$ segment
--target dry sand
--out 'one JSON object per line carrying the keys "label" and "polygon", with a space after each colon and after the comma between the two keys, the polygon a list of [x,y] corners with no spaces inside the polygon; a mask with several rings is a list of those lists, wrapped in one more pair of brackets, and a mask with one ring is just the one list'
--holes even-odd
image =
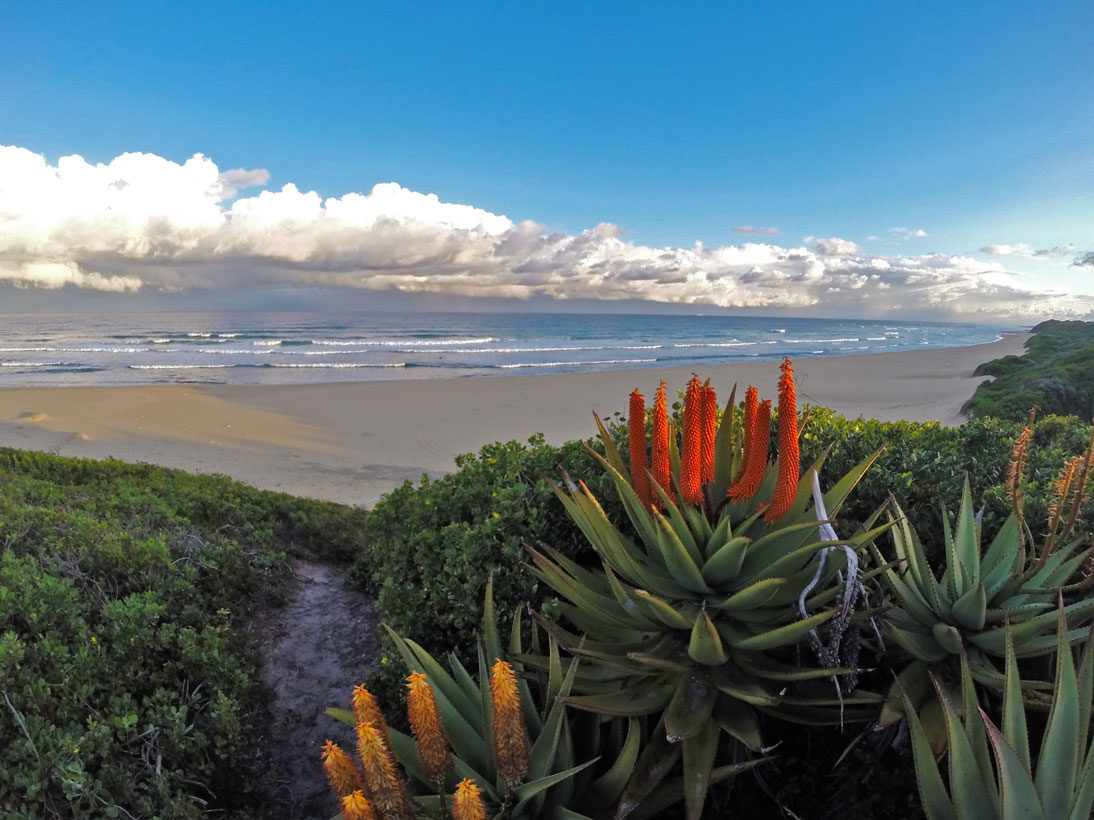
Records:
{"label": "dry sand", "polygon": [[[650,398],[663,377],[671,391],[682,387],[693,371],[686,367],[573,374],[464,378],[423,381],[381,381],[297,386],[180,385],[125,387],[0,389],[0,445],[85,457],[143,461],[198,472],[220,472],[262,488],[366,506],[405,480],[452,471],[454,457],[496,440],[525,439],[539,431],[553,444],[594,434],[593,410],[604,416],[625,409],[629,392],[637,387]],[[799,359],[795,362],[799,401],[826,406],[850,416],[961,424],[960,408],[982,379],[972,375],[979,363],[1024,351],[1025,333],[988,344],[958,348]],[[763,396],[774,397],[779,369],[775,361],[704,366],[701,371],[726,399],[733,384],[756,384]]]}

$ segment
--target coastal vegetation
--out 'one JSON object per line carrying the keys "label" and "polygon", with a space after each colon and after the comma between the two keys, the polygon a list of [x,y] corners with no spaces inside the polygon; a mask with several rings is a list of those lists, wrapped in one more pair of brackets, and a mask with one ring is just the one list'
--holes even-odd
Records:
{"label": "coastal vegetation", "polygon": [[[264,707],[253,626],[283,598],[293,557],[345,565],[347,578],[375,597],[385,624],[379,671],[330,711],[332,739],[321,756],[346,818],[373,816],[369,783],[395,780],[432,815],[443,805],[460,819],[502,809],[511,817],[611,816],[618,805],[634,818],[668,812],[691,818],[729,812],[744,820],[784,817],[963,817],[971,781],[984,790],[1024,782],[999,738],[1015,747],[1034,786],[1023,798],[1085,814],[1092,651],[1081,652],[1093,611],[1091,425],[1073,416],[977,417],[959,428],[844,418],[822,408],[798,408],[787,361],[776,411],[751,390],[720,407],[711,387],[694,379],[673,403],[662,386],[649,413],[640,394],[586,443],[498,442],[458,459],[454,473],[394,490],[368,511],[254,490],[222,477],[0,449],[0,813],[13,817],[257,817],[264,800],[255,767]],[[1040,775],[1044,755],[1074,764],[1072,784],[1053,791]],[[386,816],[406,816],[409,804],[392,795]],[[990,800],[968,817],[998,817]],[[508,708],[510,721],[500,734],[494,719]],[[357,728],[342,739],[337,718]]]}
{"label": "coastal vegetation", "polygon": [[149,466],[66,458],[0,448],[0,784],[0,816],[13,819],[77,817],[200,817],[225,812],[245,818],[259,798],[246,762],[252,758],[263,698],[256,678],[260,660],[247,648],[252,620],[279,603],[293,554],[343,562],[360,548],[364,514],[352,508],[255,490],[221,476],[198,476]]}
{"label": "coastal vegetation", "polygon": [[1039,406],[1042,412],[1065,416],[1074,415],[1087,419],[1094,416],[1094,322],[1050,320],[1035,326],[1025,354],[1020,356],[1011,355],[985,363],[977,369],[976,374],[994,377],[992,381],[982,382],[964,409],[977,416],[988,415],[1011,420],[1021,419],[1032,406]]}

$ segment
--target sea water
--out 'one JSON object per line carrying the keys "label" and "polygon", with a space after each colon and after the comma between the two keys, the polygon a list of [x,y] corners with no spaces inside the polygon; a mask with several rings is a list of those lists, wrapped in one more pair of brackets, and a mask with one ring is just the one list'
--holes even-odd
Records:
{"label": "sea water", "polygon": [[457,313],[238,313],[0,315],[0,386],[120,385],[173,383],[283,384],[570,372],[717,364],[751,360],[843,355],[962,346],[990,342],[1019,326],[920,322],[713,316]]}

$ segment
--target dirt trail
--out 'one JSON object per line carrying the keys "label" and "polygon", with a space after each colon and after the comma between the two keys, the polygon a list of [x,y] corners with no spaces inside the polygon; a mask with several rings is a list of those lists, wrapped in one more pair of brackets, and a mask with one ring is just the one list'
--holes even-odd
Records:
{"label": "dirt trail", "polygon": [[270,692],[269,713],[261,739],[257,765],[272,803],[264,808],[263,817],[281,820],[327,820],[337,812],[319,761],[320,747],[332,733],[333,721],[322,712],[329,706],[347,706],[353,686],[363,681],[372,670],[378,655],[378,615],[367,597],[347,584],[338,567],[307,561],[297,561],[285,606],[272,613],[268,621],[254,625],[259,638],[257,648],[263,659],[262,680]]}

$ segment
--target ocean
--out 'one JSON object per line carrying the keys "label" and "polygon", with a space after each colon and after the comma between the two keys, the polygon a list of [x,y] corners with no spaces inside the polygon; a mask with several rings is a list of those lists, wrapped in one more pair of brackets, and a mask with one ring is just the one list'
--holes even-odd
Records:
{"label": "ocean", "polygon": [[237,313],[0,315],[0,386],[122,385],[180,383],[283,384],[571,372],[726,363],[756,359],[796,358],[963,346],[993,341],[1018,326],[915,322],[710,316],[423,313]]}

